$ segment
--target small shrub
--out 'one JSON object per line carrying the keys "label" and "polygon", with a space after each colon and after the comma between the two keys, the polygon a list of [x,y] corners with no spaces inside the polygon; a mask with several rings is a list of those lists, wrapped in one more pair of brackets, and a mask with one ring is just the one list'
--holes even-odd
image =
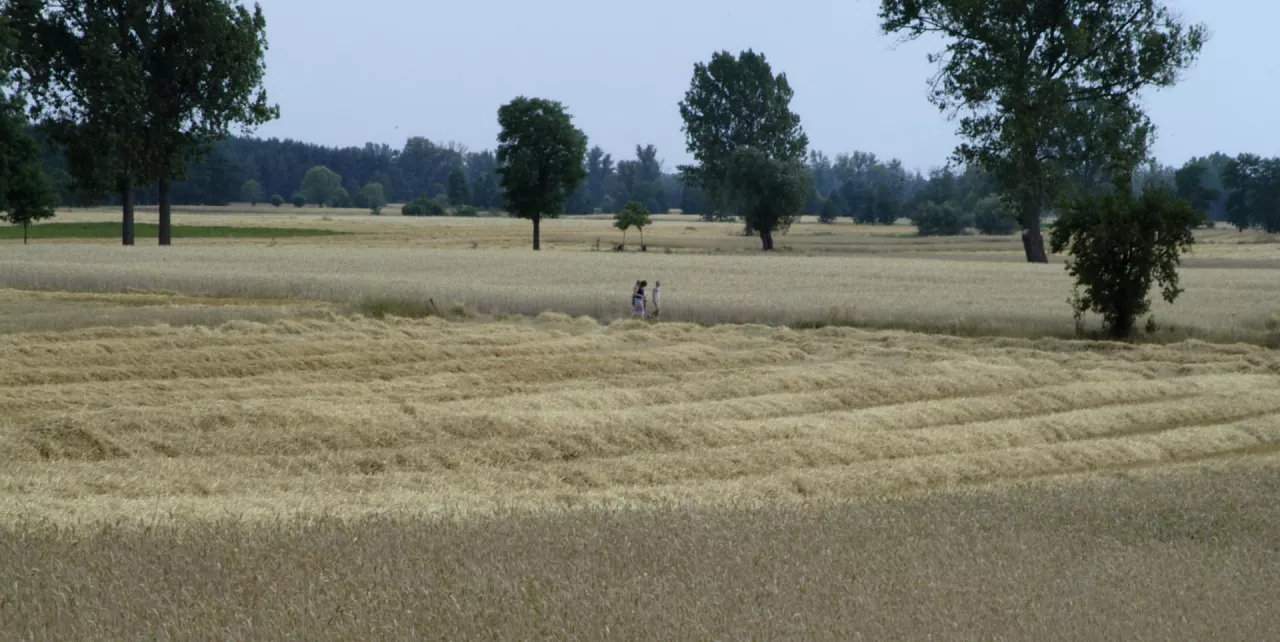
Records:
{"label": "small shrub", "polygon": [[351,207],[351,199],[348,190],[340,187],[333,192],[328,201],[328,206],[334,208],[347,208]]}
{"label": "small shrub", "polygon": [[271,197],[271,204],[275,207],[281,207],[285,202],[283,196],[276,194]]}
{"label": "small shrub", "polygon": [[1050,236],[1051,250],[1057,254],[1069,250],[1073,258],[1066,268],[1074,279],[1078,294],[1073,304],[1077,318],[1089,311],[1102,315],[1104,329],[1112,339],[1128,339],[1133,333],[1135,321],[1150,310],[1149,292],[1153,285],[1159,285],[1163,300],[1172,304],[1181,292],[1177,270],[1181,256],[1195,241],[1192,231],[1198,217],[1188,203],[1166,189],[1147,188],[1138,196],[1133,195],[1127,177],[1121,176],[1111,193],[1078,199],[1061,215]]}
{"label": "small shrub", "polygon": [[457,208],[454,212],[455,216],[464,217],[479,217],[479,212],[476,207],[468,205],[464,205]]}
{"label": "small shrub", "polygon": [[930,202],[920,206],[912,220],[917,227],[919,236],[953,236],[962,235],[969,226],[971,221],[968,215],[955,205],[950,203],[939,204]]}
{"label": "small shrub", "polygon": [[1018,229],[1018,223],[1009,213],[1003,202],[997,196],[990,196],[979,201],[974,207],[974,226],[981,235],[1009,235],[1015,233]]}
{"label": "small shrub", "polygon": [[823,203],[818,215],[819,222],[826,224],[834,223],[838,218],[840,211],[839,205],[832,199],[826,199]]}
{"label": "small shrub", "polygon": [[292,201],[293,205],[297,208],[303,208],[306,204],[306,200],[304,195],[299,192],[292,195]]}
{"label": "small shrub", "polygon": [[437,202],[425,197],[420,197],[402,207],[402,215],[407,216],[445,216],[445,208]]}

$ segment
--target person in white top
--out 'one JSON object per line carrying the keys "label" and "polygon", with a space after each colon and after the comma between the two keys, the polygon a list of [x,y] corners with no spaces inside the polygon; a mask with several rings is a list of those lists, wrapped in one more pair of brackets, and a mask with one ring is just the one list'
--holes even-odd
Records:
{"label": "person in white top", "polygon": [[660,281],[655,283],[652,292],[652,311],[651,316],[658,317],[660,313]]}

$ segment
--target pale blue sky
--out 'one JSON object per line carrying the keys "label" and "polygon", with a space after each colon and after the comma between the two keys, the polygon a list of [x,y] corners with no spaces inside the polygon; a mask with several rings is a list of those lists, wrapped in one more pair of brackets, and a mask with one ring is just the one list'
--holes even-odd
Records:
{"label": "pale blue sky", "polygon": [[[651,0],[625,3],[614,0],[367,0],[260,0],[269,23],[268,92],[282,110],[282,119],[261,128],[257,134],[344,146],[373,141],[400,147],[409,135],[462,143],[475,150],[495,145],[496,109],[520,93],[563,101],[590,139],[618,157],[631,157],[635,143],[655,143],[668,168],[687,161],[677,104],[687,89],[693,65],[718,49],[764,51],[776,71],[785,71],[795,91],[794,104],[814,148],[833,154],[857,149],[900,159],[910,168],[924,169],[941,164],[955,144],[954,125],[926,101],[929,42],[900,45],[877,31],[877,0]],[[1273,30],[1280,21],[1280,3],[1273,0],[1165,0],[1188,19],[1208,23],[1212,37],[1199,61],[1178,87],[1149,95],[1145,104],[1159,129],[1155,152],[1162,162],[1179,164],[1188,157],[1218,151],[1280,156],[1280,44]]]}

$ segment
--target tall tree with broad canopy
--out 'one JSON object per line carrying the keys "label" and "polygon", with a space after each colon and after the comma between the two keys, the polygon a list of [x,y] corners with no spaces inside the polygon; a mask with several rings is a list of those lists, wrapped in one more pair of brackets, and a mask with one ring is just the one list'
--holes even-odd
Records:
{"label": "tall tree with broad canopy", "polygon": [[265,21],[257,5],[252,13],[232,0],[64,0],[54,3],[37,0],[9,0],[3,10],[18,30],[24,90],[34,98],[35,113],[41,116],[53,139],[67,151],[70,172],[81,189],[90,193],[118,192],[123,200],[123,243],[133,245],[134,189],[141,183],[159,180],[160,245],[171,244],[170,180],[185,177],[186,161],[201,158],[213,142],[229,136],[231,124],[241,123],[245,131],[276,116],[261,89],[266,46]]}
{"label": "tall tree with broad canopy", "polygon": [[999,185],[1006,200],[1016,204],[1028,262],[1047,262],[1040,222],[1042,209],[1062,196],[1067,171],[1106,156],[1115,143],[1104,139],[1149,134],[1148,120],[1134,100],[1139,89],[1174,85],[1182,71],[1195,61],[1207,36],[1204,25],[1189,25],[1155,0],[880,0],[881,30],[911,39],[928,36],[946,39],[944,51],[928,57],[939,69],[931,81],[930,101],[953,117],[961,113],[958,132],[966,141],[955,150],[955,159],[983,167]]}
{"label": "tall tree with broad canopy", "polygon": [[789,109],[793,93],[785,74],[774,75],[764,55],[747,49],[736,57],[726,51],[715,53],[708,64],[696,63],[691,85],[679,107],[684,124],[688,152],[697,160],[697,165],[681,166],[679,170],[686,185],[700,187],[713,202],[723,205],[729,195],[725,183],[732,154],[739,148],[750,147],[767,158],[785,162],[803,162],[807,152],[808,140],[800,124],[800,117]]}
{"label": "tall tree with broad canopy", "polygon": [[156,170],[159,187],[159,245],[171,245],[171,181],[186,177],[187,163],[207,155],[213,143],[228,137],[234,126],[242,135],[279,116],[278,107],[269,104],[262,85],[265,73],[266,21],[257,2],[251,11],[234,0],[148,0],[153,11],[139,36],[146,45],[145,82],[148,126],[146,148],[159,164]]}
{"label": "tall tree with broad canopy", "polygon": [[497,159],[506,208],[510,215],[531,220],[533,224],[533,250],[540,250],[540,223],[543,218],[556,218],[563,213],[566,202],[587,176],[583,160],[587,152],[587,136],[572,124],[572,118],[559,102],[522,96],[499,108],[498,117],[501,130],[498,137]]}
{"label": "tall tree with broad canopy", "polygon": [[1223,172],[1223,183],[1230,193],[1227,202],[1227,220],[1240,231],[1252,227],[1260,228],[1269,233],[1280,233],[1280,158],[1267,159],[1254,154],[1242,154],[1228,162]]}
{"label": "tall tree with broad canopy", "polygon": [[742,215],[748,230],[759,234],[764,252],[774,250],[773,233],[780,231],[785,232],[791,224],[798,220],[812,186],[812,177],[800,159],[776,159],[753,147],[739,147],[729,158],[723,185],[731,202]]}
{"label": "tall tree with broad canopy", "polygon": [[147,124],[146,49],[147,21],[155,2],[148,0],[123,0],[107,3],[90,0],[63,0],[54,4],[43,0],[6,0],[0,14],[14,31],[14,45],[10,52],[17,68],[17,90],[32,98],[30,114],[67,155],[67,170],[81,193],[95,198],[114,192],[122,198],[122,244],[134,245],[134,193],[139,181],[154,175],[155,161],[146,148]]}

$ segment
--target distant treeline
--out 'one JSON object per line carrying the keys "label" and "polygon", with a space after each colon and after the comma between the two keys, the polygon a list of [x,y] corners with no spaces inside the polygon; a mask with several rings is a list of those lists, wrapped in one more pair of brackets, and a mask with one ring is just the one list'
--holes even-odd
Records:
{"label": "distant treeline", "polygon": [[[493,151],[469,151],[465,146],[413,137],[400,150],[385,144],[366,143],[363,147],[331,147],[285,139],[232,138],[217,143],[203,161],[189,166],[186,180],[173,183],[174,204],[221,205],[244,201],[244,184],[252,179],[260,186],[260,200],[268,204],[275,194],[290,202],[310,167],[323,166],[338,174],[355,207],[364,207],[362,188],[369,183],[381,183],[387,201],[403,203],[424,197],[454,206],[469,205],[482,209],[502,209],[502,195]],[[813,177],[814,190],[803,212],[809,214],[827,213],[865,223],[889,223],[901,217],[911,218],[925,204],[951,205],[970,213],[995,192],[994,186],[978,168],[938,168],[926,174],[907,170],[898,159],[883,161],[868,152],[856,152],[832,156],[812,151],[806,163]],[[1168,186],[1213,220],[1276,231],[1280,226],[1271,195],[1280,189],[1280,159],[1265,159],[1247,154],[1235,157],[1217,153],[1188,161],[1180,168],[1152,163],[1140,168],[1134,181],[1135,189],[1150,182]],[[684,186],[674,173],[665,172],[654,145],[636,146],[633,156],[619,161],[598,146],[590,149],[584,161],[588,178],[567,203],[566,214],[612,213],[634,199],[656,214],[676,208],[690,214],[713,216],[717,209],[698,189]],[[44,163],[63,205],[92,204],[77,194],[67,172],[65,158],[44,145]],[[158,197],[154,185],[137,190],[137,203],[154,204]],[[460,179],[452,174],[464,176],[466,189],[459,189]]]}

